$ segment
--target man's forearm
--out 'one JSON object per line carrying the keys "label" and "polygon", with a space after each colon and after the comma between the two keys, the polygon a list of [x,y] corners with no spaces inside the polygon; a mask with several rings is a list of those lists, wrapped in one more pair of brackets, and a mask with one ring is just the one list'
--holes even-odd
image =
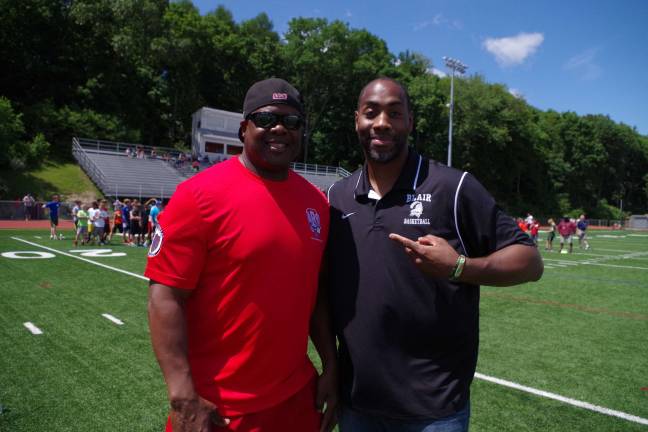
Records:
{"label": "man's forearm", "polygon": [[467,258],[463,273],[459,279],[460,281],[478,285],[503,286],[509,286],[537,280],[543,275],[543,263],[536,247],[516,244],[504,248],[486,257],[476,258]]}
{"label": "man's forearm", "polygon": [[194,399],[196,395],[192,380],[190,367],[187,356],[187,340],[185,319],[182,299],[174,295],[172,288],[158,284],[152,284],[149,289],[149,298],[148,309],[151,338],[154,351],[167,385],[169,400],[171,404],[185,400]]}

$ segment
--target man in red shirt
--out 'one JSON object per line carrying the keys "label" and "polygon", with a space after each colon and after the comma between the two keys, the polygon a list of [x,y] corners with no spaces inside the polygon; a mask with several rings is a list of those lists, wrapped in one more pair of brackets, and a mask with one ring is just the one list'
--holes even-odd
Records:
{"label": "man in red shirt", "polygon": [[564,252],[563,251],[563,247],[565,242],[569,243],[569,253],[572,253],[573,247],[573,235],[576,231],[576,224],[571,221],[569,217],[564,217],[559,223],[557,227],[558,231],[560,235],[560,253]]}
{"label": "man in red shirt", "polygon": [[[166,431],[181,432],[207,431],[304,432],[330,431],[335,423],[334,414],[337,402],[337,367],[325,293],[317,290],[320,266],[329,228],[328,204],[322,193],[288,167],[300,151],[304,125],[304,108],[298,91],[282,79],[270,79],[256,83],[249,89],[244,102],[244,120],[240,123],[239,137],[244,144],[243,154],[196,175],[179,186],[162,215],[150,248],[146,276],[150,278],[149,303],[149,321],[153,347],[165,379],[171,408]],[[319,378],[307,355],[309,333],[322,361],[323,373]],[[319,414],[326,402],[327,411]]]}

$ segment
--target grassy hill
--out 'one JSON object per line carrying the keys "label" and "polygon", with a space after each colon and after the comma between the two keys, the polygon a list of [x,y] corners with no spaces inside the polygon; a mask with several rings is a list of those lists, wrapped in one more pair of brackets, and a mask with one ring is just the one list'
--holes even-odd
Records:
{"label": "grassy hill", "polygon": [[0,189],[0,199],[8,200],[21,199],[28,191],[38,200],[45,200],[55,193],[62,195],[63,199],[67,201],[78,197],[86,200],[101,197],[101,193],[78,165],[74,163],[66,163],[48,162],[42,167],[33,171],[0,171],[0,183],[5,185],[6,190]]}

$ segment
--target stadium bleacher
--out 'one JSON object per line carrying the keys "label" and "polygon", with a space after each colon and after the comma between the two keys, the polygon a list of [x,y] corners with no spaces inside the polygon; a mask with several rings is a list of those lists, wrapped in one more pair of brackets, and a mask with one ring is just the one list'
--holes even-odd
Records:
{"label": "stadium bleacher", "polygon": [[[148,156],[153,148],[135,144],[73,138],[73,154],[83,169],[105,196],[118,197],[157,197],[165,199],[171,196],[179,183],[194,174],[191,170],[190,163],[186,162],[179,166],[164,160],[159,155],[163,153],[169,153],[175,161],[180,154],[178,150],[157,148],[158,156],[154,158],[134,158],[127,155],[125,150],[138,148],[143,149]],[[319,165],[295,163],[292,167],[295,171],[321,190],[325,192],[336,181],[349,175],[347,171],[339,167],[332,167]],[[201,163],[201,170],[206,167]]]}

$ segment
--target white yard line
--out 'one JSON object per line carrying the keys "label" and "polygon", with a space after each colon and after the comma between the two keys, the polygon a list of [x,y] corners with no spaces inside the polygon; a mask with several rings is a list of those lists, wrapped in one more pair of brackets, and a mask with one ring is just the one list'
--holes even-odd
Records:
{"label": "white yard line", "polygon": [[609,264],[599,263],[586,261],[581,263],[581,264],[586,265],[591,265],[607,267],[620,268],[633,269],[644,270],[648,270],[648,267],[629,266],[619,265]]}
{"label": "white yard line", "polygon": [[44,334],[42,333],[44,332],[32,323],[30,322],[26,322],[23,324],[32,334],[37,335]]}
{"label": "white yard line", "polygon": [[620,252],[625,254],[632,253],[637,253],[642,251],[638,251],[620,250],[614,249],[598,248],[597,246],[596,250],[599,251],[616,252]]}
{"label": "white yard line", "polygon": [[57,249],[51,248],[16,237],[11,237],[12,239],[37,247],[63,255],[69,257],[83,261],[91,264],[111,270],[131,276],[144,280],[148,281],[149,279],[141,275],[124,270],[101,263],[82,257],[71,254],[61,251]]}
{"label": "white yard line", "polygon": [[640,417],[581,401],[569,398],[556,394],[540,390],[513,382],[481,374],[482,373],[475,373],[475,377],[479,379],[497,384],[543,397],[555,400],[574,406],[603,414],[610,416],[617,417],[628,421],[645,425],[648,425],[648,419]]}
{"label": "white yard line", "polygon": [[544,257],[543,261],[548,261],[554,263],[565,265],[571,265],[573,266],[578,265],[581,263],[580,262],[564,260],[555,259],[545,258]]}
{"label": "white yard line", "polygon": [[118,325],[124,325],[123,321],[117,318],[112,315],[105,313],[104,313],[100,315],[112,322]]}
{"label": "white yard line", "polygon": [[[648,425],[648,419],[646,419],[584,402],[537,389],[512,382],[489,376],[476,372],[475,377],[483,380],[543,397],[556,400],[567,404],[586,409],[607,415],[621,418],[628,421]],[[144,276],[103,264],[81,257],[62,252],[56,249],[50,248],[18,238],[13,236],[12,239],[19,241],[73,258],[111,270],[132,276],[140,279],[147,280]],[[108,319],[106,314],[101,314]]]}

